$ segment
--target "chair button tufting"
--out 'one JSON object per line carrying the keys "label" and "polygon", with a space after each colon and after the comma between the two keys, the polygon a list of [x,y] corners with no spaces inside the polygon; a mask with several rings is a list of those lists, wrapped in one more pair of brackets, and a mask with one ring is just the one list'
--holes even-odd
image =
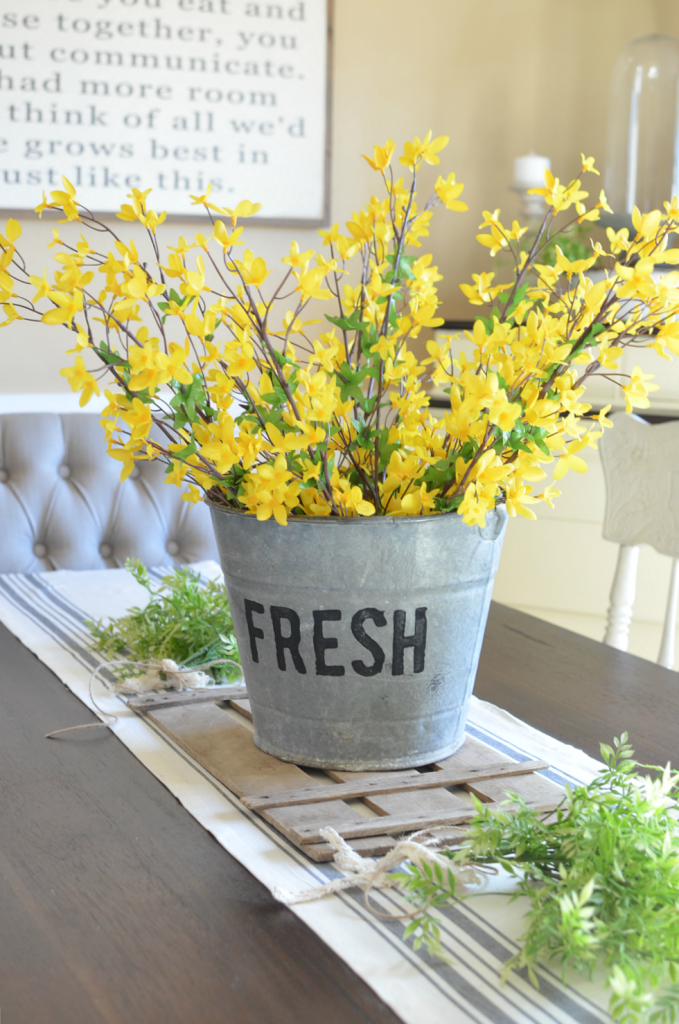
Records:
{"label": "chair button tufting", "polygon": [[58,469],[58,473],[61,478],[65,479],[69,478],[71,474],[71,470],[69,466],[65,465],[61,465]]}
{"label": "chair button tufting", "polygon": [[166,549],[170,555],[175,556],[179,553],[180,547],[178,543],[172,539],[167,542]]}
{"label": "chair button tufting", "polygon": [[141,470],[138,466],[134,466],[130,474],[130,479],[135,480],[139,478],[141,474]]}
{"label": "chair button tufting", "polygon": [[112,548],[110,544],[106,543],[102,543],[99,548],[99,552],[102,558],[106,559],[111,557],[112,553]]}
{"label": "chair button tufting", "polygon": [[7,470],[5,469],[0,469],[0,482],[5,483],[7,482],[9,478],[9,474]]}
{"label": "chair button tufting", "polygon": [[39,558],[44,558],[47,554],[47,547],[44,543],[38,542],[34,544],[33,549],[34,555]]}

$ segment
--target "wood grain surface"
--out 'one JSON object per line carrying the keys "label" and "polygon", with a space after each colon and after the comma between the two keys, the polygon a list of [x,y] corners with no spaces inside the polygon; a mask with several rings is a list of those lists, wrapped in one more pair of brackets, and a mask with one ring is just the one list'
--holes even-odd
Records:
{"label": "wood grain surface", "polygon": [[492,603],[474,691],[478,697],[496,704],[537,728],[598,758],[600,741],[611,743],[613,737],[627,731],[639,762],[651,764],[679,763],[679,674],[507,607]]}
{"label": "wood grain surface", "polygon": [[439,787],[456,786],[497,777],[516,776],[550,768],[549,761],[534,761],[518,762],[506,761],[501,763],[458,771],[452,770],[442,770],[438,772],[416,773],[356,773],[369,776],[362,782],[351,779],[332,787],[324,787],[325,792],[320,792],[318,787],[284,791],[255,797],[247,797],[242,800],[246,807],[259,811],[274,808],[369,796],[400,792],[423,791]]}
{"label": "wood grain surface", "polygon": [[[283,1024],[396,1023],[397,1018],[355,974],[205,832],[164,788],[107,730],[88,730],[48,741],[43,738],[48,731],[93,719],[88,710],[20,643],[0,625],[0,1010],[4,1024]],[[496,604],[491,611],[475,692],[541,729],[596,756],[599,744],[627,729],[641,761],[660,763],[676,757],[676,723],[679,719],[679,678],[677,674]]]}

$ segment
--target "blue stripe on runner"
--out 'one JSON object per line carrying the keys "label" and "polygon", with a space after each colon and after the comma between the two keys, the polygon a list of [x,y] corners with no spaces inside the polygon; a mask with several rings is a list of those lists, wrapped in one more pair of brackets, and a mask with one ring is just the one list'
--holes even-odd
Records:
{"label": "blue stripe on runner", "polygon": [[31,621],[37,625],[53,639],[77,661],[92,672],[101,661],[72,639],[71,635],[65,632],[51,620],[39,611],[24,598],[12,588],[7,576],[0,575],[0,588],[4,593],[8,601]]}
{"label": "blue stripe on runner", "polygon": [[[488,919],[482,916],[473,906],[473,900],[457,903],[453,908],[442,908],[447,917],[449,910],[469,920],[468,928],[473,927],[481,929],[490,941],[496,953],[503,949],[503,956],[497,958],[503,963],[519,949],[519,945],[505,935]],[[568,992],[568,998],[573,1002],[573,995],[582,1003],[588,1016],[583,1017],[575,1013],[573,1015],[574,1019],[583,1021],[610,1022],[609,1015],[583,994],[574,990],[572,986],[566,985],[556,973],[545,965],[540,965],[536,972],[541,982],[554,987],[563,986],[559,991]],[[527,977],[527,972],[521,971],[522,976]],[[471,925],[471,918],[475,923]]]}
{"label": "blue stripe on runner", "polygon": [[[526,990],[522,995],[537,1007],[536,998],[539,992],[540,999],[547,999],[556,1008],[568,1014],[572,1019],[588,1024],[598,1024],[609,1019],[605,1012],[564,983],[546,967],[540,966],[535,970],[540,984],[539,990],[535,990],[532,985],[526,968],[511,973],[504,985],[507,987],[517,988],[512,978],[521,978]],[[443,915],[449,922],[462,931],[472,940],[487,951],[497,962],[497,971],[517,951],[518,946],[495,928],[495,935],[489,930],[487,920],[478,913],[474,915],[475,920],[463,912],[469,908],[465,900],[453,905],[441,908]],[[500,934],[502,941],[497,938]]]}
{"label": "blue stripe on runner", "polygon": [[[393,947],[401,956],[405,956],[411,964],[453,1005],[462,1010],[478,1024],[482,1024],[477,1012],[479,1007],[466,1003],[462,1004],[443,982],[439,976],[440,968],[444,969],[448,966],[442,961],[433,962],[433,959],[421,951],[415,951],[404,943],[394,926],[395,923],[389,924],[378,918],[366,908],[363,895],[345,892],[338,894],[345,904],[349,903],[353,904],[352,908],[357,915]],[[435,967],[435,978],[431,973],[431,967]],[[514,1024],[521,1024],[518,1020]]]}
{"label": "blue stripe on runner", "polygon": [[[76,622],[83,634],[88,637],[91,635],[83,624],[90,619],[83,610],[55,590],[44,578],[44,574],[27,574],[25,578],[27,582],[49,600],[51,604],[69,618]],[[14,582],[18,582],[20,577],[16,575],[11,577]]]}
{"label": "blue stripe on runner", "polygon": [[[78,637],[63,621],[63,615],[48,616],[46,612],[40,612],[38,604],[29,602],[29,596],[23,596],[23,591],[28,590],[30,596],[30,586],[36,582],[28,576],[22,578],[19,574],[9,575],[0,575],[0,586],[14,605],[19,610],[49,635],[78,662],[92,672],[106,660],[92,652],[88,645],[81,642]],[[43,604],[53,604],[61,612],[65,606],[63,599],[49,586],[37,586],[38,594],[31,596],[42,599]],[[107,669],[102,669],[98,676],[112,683],[117,681],[115,675]],[[83,636],[90,636],[84,628],[79,631]],[[84,615],[75,616],[71,611],[72,616],[84,621]],[[72,607],[77,614],[76,606]]]}
{"label": "blue stripe on runner", "polygon": [[[530,1004],[535,1012],[554,1021],[559,1021],[565,1013],[570,1019],[587,1024],[601,1024],[609,1019],[607,1015],[587,999],[585,1007],[578,1001],[581,997],[557,978],[549,969],[538,968],[537,972],[540,982],[540,990],[534,989],[525,970],[514,972],[502,987],[506,999],[522,1016],[521,1021],[537,1019],[507,996],[508,989],[514,992],[517,998]],[[518,947],[504,935],[501,943],[484,930],[485,919],[477,914],[478,922],[467,922],[459,907],[468,905],[466,900],[450,907],[439,908],[448,922],[452,923],[470,939],[490,953],[495,962],[492,966],[477,957],[449,929],[441,928],[448,937],[448,949],[454,960],[483,981],[479,968],[482,964],[490,976],[492,992],[497,993],[497,981],[501,968]],[[394,897],[393,893],[380,893],[386,904],[393,904],[393,913],[401,913],[409,904]],[[555,1015],[547,1006],[539,1004],[545,1000],[562,1014]],[[430,959],[430,965],[440,971],[439,961]],[[475,965],[465,958],[465,954],[477,959]],[[522,985],[518,985],[516,979],[521,979]]]}
{"label": "blue stripe on runner", "polygon": [[[416,951],[402,939],[403,923],[397,920],[387,921],[379,919],[380,930],[388,930],[392,937],[395,948],[404,956],[404,947],[423,964],[431,979],[432,972],[436,978],[436,987],[447,998],[466,1010],[471,1007],[493,1024],[526,1024],[529,1020],[536,1024],[547,1024],[555,1019],[546,1007],[538,1007],[538,1017],[530,1015],[512,1000],[508,1000],[505,991],[499,987],[499,971],[488,970],[488,978],[482,979],[479,971],[474,971],[483,989],[474,984],[461,972],[460,967],[468,968],[467,964],[462,962],[462,949],[458,940],[449,951],[452,959],[447,961],[434,957],[423,947]],[[377,895],[381,903],[392,904],[397,914],[409,909],[409,905],[396,899],[391,894],[381,891]],[[363,894],[351,895],[359,911],[363,904]],[[490,996],[502,999],[502,1007],[498,1006]],[[461,996],[466,1001],[461,1004],[454,997]],[[515,1012],[508,1013],[508,1007]]]}
{"label": "blue stripe on runner", "polygon": [[[534,757],[531,753],[521,747],[517,746],[498,736],[486,728],[467,722],[465,729],[470,735],[486,743],[494,749],[515,759],[520,760]],[[580,785],[583,780],[552,767],[538,773],[563,787],[565,781],[572,785]]]}

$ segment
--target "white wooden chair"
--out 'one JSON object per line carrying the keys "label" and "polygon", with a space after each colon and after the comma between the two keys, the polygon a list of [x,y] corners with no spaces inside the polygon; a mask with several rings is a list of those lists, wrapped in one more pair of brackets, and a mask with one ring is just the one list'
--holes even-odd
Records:
{"label": "white wooden chair", "polygon": [[620,548],[610,599],[604,643],[624,651],[628,648],[629,632],[636,589],[637,570],[640,544],[646,544],[672,558],[672,571],[662,638],[657,663],[673,670],[675,658],[675,632],[679,599],[679,421],[652,426],[637,416],[620,412],[612,415],[614,429],[606,430],[599,443],[606,485],[606,506],[603,537],[619,544]]}

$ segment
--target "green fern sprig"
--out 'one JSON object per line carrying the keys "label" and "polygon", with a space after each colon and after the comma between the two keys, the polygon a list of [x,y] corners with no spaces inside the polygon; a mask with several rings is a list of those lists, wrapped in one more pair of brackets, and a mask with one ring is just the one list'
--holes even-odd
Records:
{"label": "green fern sprig", "polygon": [[[139,667],[131,663],[171,659],[182,668],[197,668],[208,663],[224,659],[240,662],[227,595],[223,585],[212,581],[203,584],[197,571],[178,567],[162,579],[159,587],[154,587],[141,560],[129,559],[125,566],[138,583],[148,591],[150,597],[146,607],[132,607],[122,617],[108,621],[86,622],[93,638],[92,647],[111,659],[128,657],[131,662],[114,669],[121,678],[128,678],[139,673]],[[216,682],[232,682],[240,677],[237,666],[226,664],[206,669]]]}
{"label": "green fern sprig", "polygon": [[[524,967],[537,987],[539,962],[558,960],[564,973],[570,969],[589,975],[598,963],[608,969],[607,983],[611,991],[609,1011],[620,1024],[670,1024],[679,1014],[679,821],[674,801],[679,787],[679,774],[658,767],[637,765],[625,733],[612,747],[600,746],[606,766],[590,784],[566,789],[563,805],[546,820],[515,794],[507,794],[515,812],[476,803],[477,813],[461,845],[441,852],[455,864],[500,865],[516,877],[516,896],[526,896],[531,903],[520,951],[504,966],[504,975]],[[441,954],[435,907],[459,897],[449,879],[439,879],[409,866],[401,873],[401,893],[420,909],[406,931],[436,954]],[[649,769],[653,774],[642,777],[636,769]]]}

